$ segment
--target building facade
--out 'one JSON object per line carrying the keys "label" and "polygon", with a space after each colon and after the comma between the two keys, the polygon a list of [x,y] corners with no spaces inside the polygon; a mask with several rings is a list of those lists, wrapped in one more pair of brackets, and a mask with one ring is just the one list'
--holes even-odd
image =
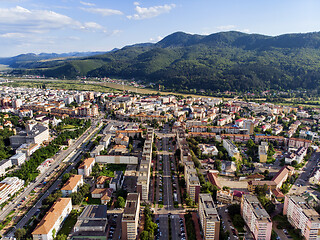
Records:
{"label": "building facade", "polygon": [[217,209],[216,209],[211,195],[209,194],[199,194],[199,200],[198,211],[201,224],[203,231],[203,239],[208,240],[219,240],[220,222],[219,213],[218,215]]}
{"label": "building facade", "polygon": [[243,218],[253,235],[256,240],[270,240],[271,238],[272,226],[272,222],[270,216],[262,206],[257,197],[253,195],[243,195],[243,196],[241,204],[241,214]]}

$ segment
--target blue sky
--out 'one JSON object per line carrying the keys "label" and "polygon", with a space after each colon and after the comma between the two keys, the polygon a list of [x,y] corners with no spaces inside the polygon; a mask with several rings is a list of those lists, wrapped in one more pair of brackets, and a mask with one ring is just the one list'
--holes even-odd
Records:
{"label": "blue sky", "polygon": [[197,34],[209,34],[222,31],[235,30],[250,33],[257,33],[269,35],[278,35],[288,33],[295,33],[319,31],[320,25],[320,1],[316,0],[143,0],[139,1],[117,0],[0,0],[0,57],[12,56],[23,53],[58,52],[56,53],[79,51],[106,51],[132,44],[144,42],[155,42],[172,33],[178,31]]}

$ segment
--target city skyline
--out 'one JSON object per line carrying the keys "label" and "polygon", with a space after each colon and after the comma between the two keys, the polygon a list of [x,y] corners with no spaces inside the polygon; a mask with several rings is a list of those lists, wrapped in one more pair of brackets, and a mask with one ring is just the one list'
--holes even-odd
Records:
{"label": "city skyline", "polygon": [[317,26],[320,19],[317,13],[320,3],[314,0],[302,1],[277,1],[260,2],[247,0],[240,2],[233,0],[225,2],[204,0],[200,2],[175,0],[163,1],[98,1],[58,0],[53,3],[47,0],[39,2],[34,0],[0,0],[0,57],[8,57],[25,53],[54,52],[58,53],[69,52],[108,51],[114,48],[121,48],[130,44],[159,41],[164,37],[174,32],[181,31],[194,34],[211,34],[216,32],[233,30],[248,33],[255,33],[274,36],[289,33],[297,33],[319,31]]}

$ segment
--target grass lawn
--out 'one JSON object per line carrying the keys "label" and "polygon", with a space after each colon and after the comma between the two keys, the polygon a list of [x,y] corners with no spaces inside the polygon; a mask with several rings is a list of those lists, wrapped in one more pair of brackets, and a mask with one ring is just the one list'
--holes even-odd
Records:
{"label": "grass lawn", "polygon": [[71,125],[70,125],[65,125],[61,128],[64,129],[74,129],[78,127]]}
{"label": "grass lawn", "polygon": [[186,225],[186,229],[188,240],[196,240],[196,237],[194,224],[191,213],[189,213],[184,215]]}
{"label": "grass lawn", "polygon": [[[84,205],[99,205],[101,204],[101,200],[100,199],[96,199],[91,197],[91,194],[88,194],[88,195],[84,197],[84,199],[82,203]],[[87,197],[88,199],[86,202]]]}
{"label": "grass lawn", "polygon": [[77,218],[79,215],[79,214],[76,210],[72,210],[71,212],[64,222],[62,227],[59,231],[57,235],[59,235],[63,234],[67,236],[69,235],[72,229],[76,223],[77,219]]}

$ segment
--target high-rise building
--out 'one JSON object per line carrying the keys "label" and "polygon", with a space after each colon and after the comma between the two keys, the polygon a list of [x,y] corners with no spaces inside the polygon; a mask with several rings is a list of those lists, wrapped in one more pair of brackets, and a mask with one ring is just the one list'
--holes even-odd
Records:
{"label": "high-rise building", "polygon": [[127,196],[126,202],[124,210],[122,217],[122,239],[135,240],[137,237],[138,232],[137,231],[139,221],[140,203],[140,198],[139,193],[129,193]]}
{"label": "high-rise building", "polygon": [[257,197],[253,195],[243,195],[242,201],[241,204],[241,214],[243,218],[253,235],[256,240],[270,240],[271,236],[272,228],[272,222],[270,216],[262,206]]}
{"label": "high-rise building", "polygon": [[301,232],[305,239],[310,240],[315,240],[320,239],[320,215],[311,207],[307,203],[303,197],[295,195],[286,195],[284,204],[283,213],[285,215],[287,215],[288,221],[296,228],[301,230]]}
{"label": "high-rise building", "polygon": [[201,224],[203,231],[203,239],[206,240],[219,240],[220,222],[219,215],[216,208],[215,207],[212,197],[210,194],[199,194],[199,201],[198,210]]}

